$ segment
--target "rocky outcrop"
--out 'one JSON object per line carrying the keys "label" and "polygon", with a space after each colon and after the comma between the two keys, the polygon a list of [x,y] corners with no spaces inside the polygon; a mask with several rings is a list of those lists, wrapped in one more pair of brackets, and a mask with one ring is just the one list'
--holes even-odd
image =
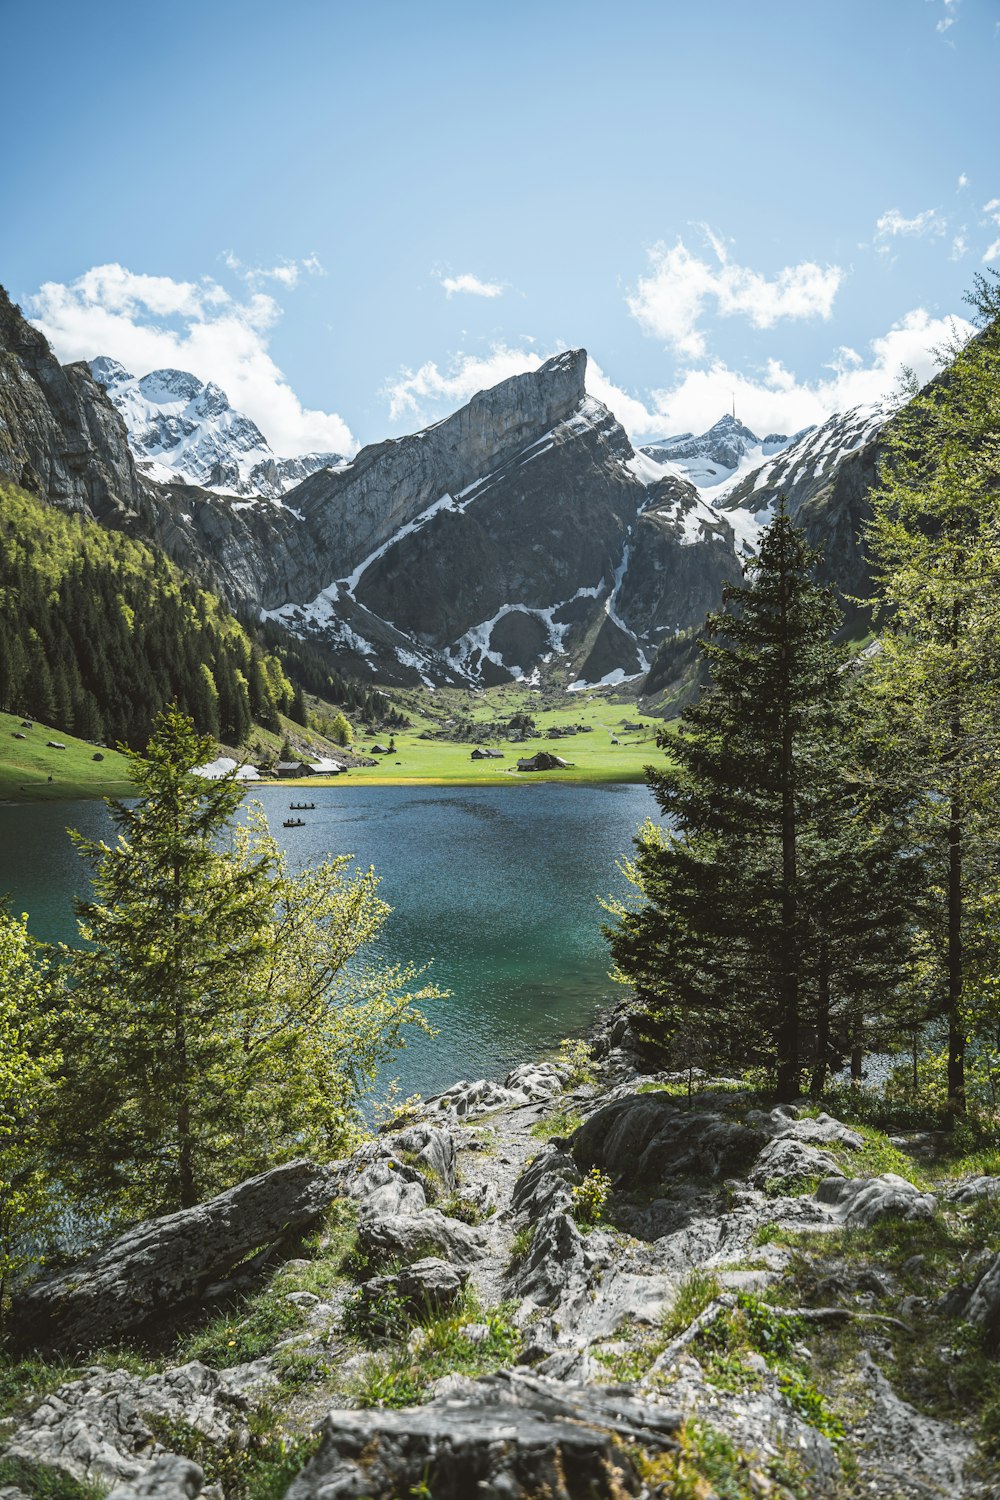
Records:
{"label": "rocky outcrop", "polygon": [[158,1319],[173,1318],[252,1253],[313,1221],[338,1193],[338,1177],[331,1169],[300,1160],[270,1170],[198,1206],[140,1224],[64,1274],[45,1277],[29,1286],[12,1304],[8,1334],[15,1349],[41,1351],[99,1348]]}
{"label": "rocky outcrop", "polygon": [[121,420],[84,363],[60,367],[43,336],[28,323],[0,287],[0,476],[64,509],[84,512],[104,522],[137,528],[144,505],[144,493]]}
{"label": "rocky outcrop", "polygon": [[[900,1177],[847,1176],[863,1138],[839,1120],[786,1105],[764,1111],[734,1090],[680,1095],[670,1074],[643,1080],[660,1091],[638,1093],[627,1017],[618,1014],[604,1027],[599,1085],[567,1089],[568,1069],[560,1062],[516,1069],[503,1084],[465,1084],[423,1105],[406,1126],[377,1135],[327,1172],[311,1204],[345,1196],[357,1210],[356,1242],[343,1260],[344,1204],[316,1241],[330,1235],[330,1260],[285,1259],[261,1306],[278,1330],[269,1356],[225,1371],[188,1361],[148,1376],[94,1366],[17,1417],[5,1456],[68,1480],[118,1485],[119,1500],[220,1500],[191,1454],[215,1473],[233,1472],[266,1422],[290,1422],[271,1450],[282,1455],[319,1418],[320,1447],[287,1489],[288,1500],[389,1500],[427,1490],[439,1500],[477,1494],[523,1500],[546,1494],[566,1500],[649,1500],[676,1481],[722,1493],[730,1478],[698,1469],[697,1444],[728,1455],[747,1493],[780,1495],[791,1455],[805,1493],[819,1497],[841,1493],[841,1455],[849,1451],[865,1493],[986,1500],[972,1435],[909,1404],[894,1388],[888,1335],[909,1338],[920,1316],[961,1317],[981,1329],[989,1348],[1000,1333],[1000,1259],[992,1250],[964,1262],[965,1282],[941,1304],[903,1293],[929,1279],[919,1257],[886,1267],[858,1259],[855,1238],[825,1232],[899,1215],[905,1226],[934,1212],[936,1199]],[[824,1393],[816,1343],[827,1326],[858,1331],[857,1378]],[[353,1403],[396,1399],[402,1377],[427,1398],[405,1410],[360,1409]],[[793,1253],[781,1243],[782,1231],[813,1231],[817,1269],[802,1273],[806,1241]],[[150,1245],[177,1231],[173,1216],[133,1232]],[[580,1211],[596,1168],[607,1199],[596,1211]],[[93,1260],[61,1278],[66,1295],[93,1276]],[[188,1219],[190,1250],[201,1253],[208,1221]],[[237,1299],[226,1305],[238,1328],[259,1327]],[[214,1201],[215,1236],[240,1217]],[[440,1373],[445,1356],[460,1370],[494,1370],[478,1379]],[[140,1289],[149,1267],[121,1240]],[[229,1196],[246,1209],[262,1178]],[[474,1118],[485,1100],[493,1101],[488,1122]],[[302,1371],[324,1382],[303,1390]]]}
{"label": "rocky outcrop", "polygon": [[332,1410],[323,1422],[321,1450],[291,1485],[286,1500],[364,1500],[412,1493],[419,1484],[437,1500],[466,1500],[470,1498],[547,1496],[549,1500],[617,1500],[649,1493],[629,1450],[675,1451],[680,1416],[654,1402],[631,1399],[617,1388],[574,1387],[512,1371],[478,1381],[465,1381],[424,1407],[404,1412]]}
{"label": "rocky outcrop", "polygon": [[[105,1483],[145,1481],[153,1467],[170,1448],[171,1435],[180,1428],[192,1429],[217,1446],[245,1446],[249,1433],[247,1418],[251,1397],[258,1397],[274,1387],[277,1381],[264,1362],[220,1372],[195,1361],[159,1374],[143,1377],[94,1366],[83,1379],[67,1383],[42,1400],[18,1428],[5,1451],[5,1456],[47,1469],[70,1480]],[[160,1463],[158,1483],[177,1482],[177,1459]],[[187,1470],[185,1482],[192,1483],[194,1476]]]}
{"label": "rocky outcrop", "polygon": [[913,1220],[931,1218],[938,1203],[933,1194],[922,1192],[898,1174],[888,1173],[874,1178],[836,1178],[824,1180],[816,1190],[816,1201],[831,1206],[837,1219],[845,1225],[868,1227],[883,1218],[889,1217]]}
{"label": "rocky outcrop", "polygon": [[793,521],[804,529],[811,544],[823,553],[819,577],[834,585],[849,619],[857,618],[859,608],[853,598],[864,598],[872,588],[862,543],[862,530],[871,513],[867,497],[876,480],[879,432],[891,414],[888,406],[861,406],[833,416],[818,427],[810,430],[734,486],[724,501],[725,510],[764,521],[771,517],[781,495]]}

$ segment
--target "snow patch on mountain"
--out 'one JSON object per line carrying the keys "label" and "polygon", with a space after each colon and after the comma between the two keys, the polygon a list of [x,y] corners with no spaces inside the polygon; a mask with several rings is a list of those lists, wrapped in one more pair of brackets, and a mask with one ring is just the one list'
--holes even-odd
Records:
{"label": "snow patch on mountain", "polygon": [[205,383],[189,372],[166,368],[136,378],[116,360],[103,355],[90,362],[91,372],[123,418],[138,466],[150,478],[161,483],[190,483],[221,494],[280,501],[282,495],[321,468],[342,465],[346,460],[333,453],[309,453],[286,458],[276,457],[257,425],[232,407],[224,391],[213,382]]}

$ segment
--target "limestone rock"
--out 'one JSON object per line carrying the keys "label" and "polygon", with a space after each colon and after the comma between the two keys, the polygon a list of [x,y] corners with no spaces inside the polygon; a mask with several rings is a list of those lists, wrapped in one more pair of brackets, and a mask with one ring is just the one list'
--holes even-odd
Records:
{"label": "limestone rock", "polygon": [[815,1200],[831,1207],[837,1220],[846,1225],[867,1227],[884,1217],[894,1217],[912,1220],[931,1217],[936,1207],[936,1200],[933,1194],[922,1192],[904,1178],[891,1172],[874,1178],[828,1178],[820,1184],[815,1193]]}
{"label": "limestone rock", "polygon": [[155,1460],[145,1474],[134,1480],[124,1482],[115,1486],[106,1500],[195,1500],[202,1490],[204,1475],[200,1466],[191,1460],[172,1454],[167,1454]]}
{"label": "limestone rock", "polygon": [[392,1138],[391,1143],[395,1153],[414,1157],[428,1169],[446,1191],[452,1191],[456,1185],[456,1155],[454,1139],[450,1131],[418,1123]]}
{"label": "limestone rock", "polygon": [[430,1312],[439,1313],[454,1305],[460,1296],[468,1276],[467,1269],[460,1269],[437,1257],[426,1257],[403,1268],[399,1273],[371,1278],[360,1286],[360,1300],[367,1322],[372,1325],[379,1321],[379,1309],[390,1303],[400,1304],[411,1314]]}
{"label": "limestone rock", "polygon": [[753,1186],[763,1189],[771,1185],[786,1186],[817,1178],[840,1177],[844,1175],[837,1161],[829,1154],[790,1136],[781,1136],[767,1143],[755,1160],[748,1175],[748,1180]]}
{"label": "limestone rock", "polygon": [[478,1381],[452,1382],[456,1393],[439,1397],[426,1406],[402,1411],[330,1411],[322,1425],[322,1448],[287,1490],[286,1500],[392,1500],[422,1483],[437,1500],[491,1500],[521,1500],[544,1494],[551,1500],[620,1500],[643,1493],[643,1484],[625,1445],[637,1445],[655,1452],[673,1448],[681,1417],[652,1403],[633,1400],[616,1389],[580,1388],[510,1371]]}
{"label": "limestone rock", "polygon": [[11,1343],[18,1350],[98,1348],[151,1321],[177,1312],[254,1251],[311,1222],[337,1195],[337,1173],[333,1170],[301,1159],[269,1170],[195,1207],[137,1225],[113,1243],[63,1272],[34,1282],[12,1304],[9,1328]]}
{"label": "limestone rock", "polygon": [[458,1265],[469,1265],[483,1258],[486,1252],[483,1232],[444,1215],[433,1208],[416,1214],[402,1213],[362,1219],[359,1224],[359,1246],[374,1266],[395,1259],[408,1264],[433,1254]]}
{"label": "limestone rock", "polygon": [[541,1306],[552,1307],[564,1298],[569,1285],[584,1273],[586,1261],[585,1241],[575,1223],[568,1213],[555,1210],[545,1213],[536,1224],[534,1235],[525,1259],[511,1272],[511,1286],[520,1297],[528,1297]]}
{"label": "limestone rock", "polygon": [[693,1111],[681,1108],[678,1101],[665,1093],[628,1096],[605,1106],[589,1118],[576,1133],[571,1144],[572,1155],[581,1168],[599,1167],[610,1174],[618,1186],[630,1187],[688,1173],[712,1179],[736,1175],[761,1150],[767,1138],[763,1130],[731,1120],[703,1109]]}
{"label": "limestone rock", "polygon": [[196,1361],[147,1377],[95,1367],[81,1379],[64,1385],[43,1400],[13,1433],[5,1455],[49,1468],[72,1479],[110,1483],[140,1480],[165,1450],[157,1436],[157,1423],[188,1425],[219,1445],[247,1438],[248,1392],[264,1392],[276,1383],[265,1362],[220,1373]]}
{"label": "limestone rock", "polygon": [[970,1204],[984,1199],[1000,1197],[1000,1176],[977,1176],[956,1186],[944,1194],[946,1201],[959,1204]]}
{"label": "limestone rock", "polygon": [[946,1299],[946,1310],[983,1330],[989,1348],[994,1352],[1000,1352],[1000,1252],[990,1258],[987,1253],[984,1257],[985,1262],[971,1288],[960,1289]]}

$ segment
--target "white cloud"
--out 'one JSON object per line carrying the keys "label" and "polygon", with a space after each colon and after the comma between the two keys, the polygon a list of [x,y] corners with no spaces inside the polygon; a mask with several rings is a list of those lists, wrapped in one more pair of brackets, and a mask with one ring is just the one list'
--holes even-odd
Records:
{"label": "white cloud", "polygon": [[546,357],[523,348],[517,348],[501,343],[494,346],[487,355],[457,354],[443,371],[435,361],[427,361],[418,370],[403,369],[397,379],[386,384],[383,392],[388,399],[390,419],[394,422],[409,418],[420,424],[430,419],[427,413],[435,413],[442,409],[451,410],[465,403],[477,392],[488,388],[513,375],[537,369]]}
{"label": "white cloud", "polygon": [[256,421],[278,455],[291,456],[311,450],[353,453],[358,445],[340,415],[304,408],[268,352],[267,332],[281,316],[281,307],[267,294],[255,291],[244,301],[234,300],[224,288],[208,277],[197,283],[136,274],[116,263],[93,268],[70,284],[47,282],[29,302],[29,312],[63,362],[110,355],[138,376],[160,367],[178,367],[222,386],[234,406]]}
{"label": "white cloud", "polygon": [[743,315],[757,328],[769,328],[782,318],[830,317],[833,301],[845,273],[837,266],[823,268],[810,261],[783,268],[773,279],[730,261],[724,243],[709,230],[705,232],[715,254],[715,264],[691,252],[680,238],[672,248],[661,243],[649,250],[650,274],[640,277],[634,291],[626,298],[629,311],[647,333],[664,340],[687,358],[700,359],[706,356],[706,339],[698,325],[709,299],[713,299],[717,313],[722,316]]}
{"label": "white cloud", "polygon": [[969,184],[969,179],[966,173],[963,172],[959,174],[957,186],[959,190],[964,189]]}
{"label": "white cloud", "polygon": [[[983,205],[982,211],[987,217],[987,221],[1000,229],[1000,198],[993,198]],[[1000,257],[1000,237],[989,245],[982,257],[984,264]]]}
{"label": "white cloud", "polygon": [[502,284],[493,282],[485,282],[471,273],[464,273],[456,277],[444,276],[438,279],[449,298],[454,294],[467,294],[485,298],[495,298],[502,295],[504,288]]}
{"label": "white cloud", "polygon": [[968,243],[964,231],[958,234],[953,238],[951,252],[949,258],[954,261],[962,259],[968,251]]}
{"label": "white cloud", "polygon": [[[683,431],[703,432],[736,402],[737,414],[760,436],[776,431],[791,433],[841,410],[891,397],[905,368],[913,370],[922,383],[939,367],[934,351],[970,334],[973,327],[963,319],[932,318],[924,309],[915,309],[870,344],[866,356],[844,345],[836,349],[823,375],[814,380],[802,380],[779,361],[772,359],[758,372],[747,374],[715,359],[706,368],[684,370],[673,386],[652,391],[646,400],[616,384],[592,358],[588,360],[586,389],[611,409],[635,443]],[[550,355],[500,344],[485,355],[458,354],[445,369],[430,361],[415,371],[406,371],[386,388],[392,420],[407,419],[420,426],[467,402],[473,394],[515,374],[536,369]]]}
{"label": "white cloud", "polygon": [[935,30],[939,33],[944,34],[957,23],[958,17],[957,13],[959,0],[943,0],[945,14],[937,21]]}
{"label": "white cloud", "polygon": [[838,348],[827,367],[830,373],[815,380],[801,380],[778,361],[770,361],[757,378],[728,368],[719,360],[707,369],[684,372],[674,386],[651,393],[651,415],[659,419],[661,432],[703,431],[736,401],[737,415],[761,436],[772,430],[791,433],[839,411],[891,396],[904,369],[911,368],[923,383],[940,364],[933,352],[957,337],[969,337],[973,327],[963,319],[933,318],[922,309],[915,309],[891,327],[887,333],[871,341],[867,359],[851,348]]}
{"label": "white cloud", "polygon": [[893,208],[880,216],[876,223],[876,240],[895,237],[899,235],[921,237],[927,235],[940,235],[946,233],[947,221],[941,217],[936,209],[932,208],[920,212],[908,219],[897,209]]}
{"label": "white cloud", "polygon": [[302,259],[285,259],[269,268],[247,266],[229,249],[221,255],[224,264],[251,288],[257,288],[262,282],[273,281],[289,289],[296,287],[303,274],[325,276],[327,271],[314,253]]}

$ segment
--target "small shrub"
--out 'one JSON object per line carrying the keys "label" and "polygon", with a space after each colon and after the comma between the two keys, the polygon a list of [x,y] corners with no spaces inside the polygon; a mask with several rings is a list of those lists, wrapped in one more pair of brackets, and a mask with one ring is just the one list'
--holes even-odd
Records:
{"label": "small shrub", "polygon": [[0,1489],[10,1486],[35,1500],[102,1500],[107,1491],[107,1486],[95,1482],[80,1482],[61,1472],[35,1464],[25,1459],[0,1457]]}
{"label": "small shrub", "polygon": [[510,1267],[518,1265],[527,1257],[533,1242],[537,1227],[537,1223],[529,1223],[518,1229],[513,1236],[508,1263]]}
{"label": "small shrub", "polygon": [[530,1134],[534,1137],[540,1139],[546,1139],[571,1136],[579,1127],[582,1123],[582,1115],[565,1111],[559,1111],[531,1126]]}
{"label": "small shrub", "polygon": [[593,1226],[600,1222],[612,1190],[611,1178],[597,1167],[593,1167],[580,1184],[572,1187],[572,1198],[571,1211],[574,1218],[581,1226]]}
{"label": "small shrub", "polygon": [[567,1088],[593,1084],[596,1079],[591,1052],[589,1045],[583,1040],[566,1038],[561,1041],[557,1061],[560,1066],[569,1070],[563,1086]]}
{"label": "small shrub", "polygon": [[383,1292],[375,1301],[369,1297],[364,1287],[359,1287],[346,1299],[342,1317],[342,1326],[345,1332],[367,1343],[383,1340],[401,1339],[405,1336],[413,1321],[411,1311],[406,1301],[391,1291]]}
{"label": "small shrub", "polygon": [[807,1424],[824,1435],[833,1443],[839,1443],[844,1437],[844,1426],[840,1419],[830,1411],[822,1394],[798,1372],[784,1371],[779,1376],[779,1389],[793,1411]]}
{"label": "small shrub", "polygon": [[736,1301],[746,1325],[747,1340],[753,1349],[771,1359],[793,1357],[804,1335],[804,1329],[801,1320],[791,1315],[775,1312],[750,1294],[741,1294]]}
{"label": "small shrub", "polygon": [[673,1304],[664,1314],[663,1325],[663,1334],[668,1341],[683,1332],[720,1293],[720,1286],[716,1276],[696,1269],[686,1277],[679,1288]]}

